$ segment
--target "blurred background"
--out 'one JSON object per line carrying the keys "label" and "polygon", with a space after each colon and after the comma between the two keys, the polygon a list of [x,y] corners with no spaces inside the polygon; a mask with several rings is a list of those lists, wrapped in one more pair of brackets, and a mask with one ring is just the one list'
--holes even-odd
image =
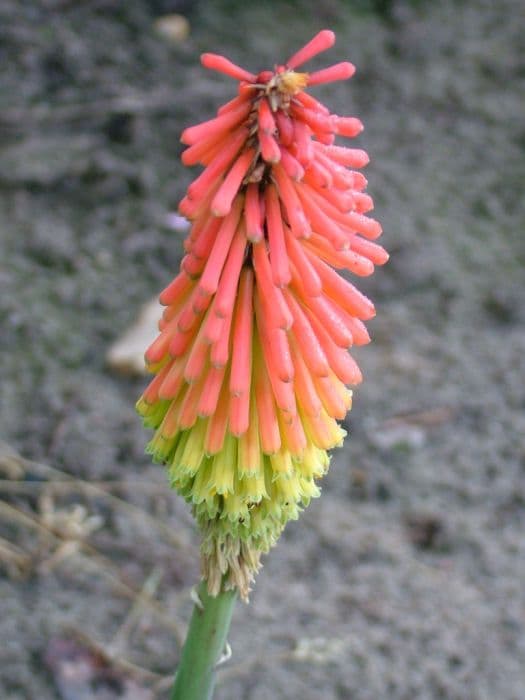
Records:
{"label": "blurred background", "polygon": [[143,454],[147,437],[133,406],[146,382],[132,367],[108,361],[108,351],[135,321],[140,309],[175,276],[182,251],[183,225],[170,215],[196,171],[181,168],[179,135],[185,126],[212,117],[218,105],[234,96],[235,83],[199,67],[200,52],[220,52],[254,72],[282,61],[323,27],[337,31],[337,47],[312,62],[312,68],[350,59],[359,69],[351,81],[314,90],[335,113],[360,116],[367,129],[353,144],[367,149],[372,159],[366,173],[392,261],[358,286],[375,300],[378,315],[369,325],[374,342],[355,354],[366,376],[346,425],[350,434],[344,448],[335,452],[322,495],[286,532],[260,573],[250,606],[238,605],[230,637],[234,657],[219,672],[217,700],[321,699],[382,700],[522,700],[525,696],[525,274],[523,185],[525,180],[525,15],[520,0],[443,2],[388,0],[266,2],[142,0],[0,0],[0,440],[0,695],[1,699],[165,700],[191,606],[189,590],[198,578],[198,539],[186,504],[167,488],[164,472]]}

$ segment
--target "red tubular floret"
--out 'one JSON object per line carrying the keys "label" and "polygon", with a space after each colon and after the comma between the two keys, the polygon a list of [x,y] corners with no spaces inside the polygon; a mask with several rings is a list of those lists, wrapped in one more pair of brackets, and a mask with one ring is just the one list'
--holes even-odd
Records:
{"label": "red tubular floret", "polygon": [[181,136],[181,142],[190,146],[196,143],[202,139],[208,139],[232,128],[248,116],[251,109],[251,103],[247,102],[240,105],[236,108],[215,118],[187,128],[183,132]]}
{"label": "red tubular floret", "polygon": [[367,258],[373,263],[377,265],[383,265],[388,261],[389,255],[383,247],[375,243],[355,235],[350,240],[350,246],[352,250],[366,258]]}
{"label": "red tubular floret", "polygon": [[297,120],[293,120],[294,130],[294,137],[297,155],[297,158],[303,166],[308,165],[314,156],[313,147],[311,137],[311,130],[305,123]]}
{"label": "red tubular floret", "polygon": [[280,143],[284,146],[289,146],[293,142],[294,134],[293,123],[288,114],[279,108],[275,114],[276,125],[278,130]]}
{"label": "red tubular floret", "polygon": [[363,131],[364,127],[362,123],[358,118],[350,117],[334,117],[334,130],[339,135],[353,138]]}
{"label": "red tubular floret", "polygon": [[220,72],[240,81],[256,82],[257,76],[238,66],[223,56],[211,53],[205,53],[201,55],[201,64],[206,68]]}
{"label": "red tubular floret", "polygon": [[339,80],[345,80],[351,78],[355,72],[355,67],[350,62],[342,62],[310,74],[308,80],[308,85],[311,86]]}
{"label": "red tubular floret", "polygon": [[301,349],[306,364],[312,373],[319,376],[327,376],[328,372],[328,365],[326,357],[317,339],[310,323],[307,317],[297,301],[294,295],[285,289],[284,293],[285,299],[292,313],[294,322],[291,331]]}
{"label": "red tubular floret", "polygon": [[210,185],[214,182],[216,177],[222,173],[228,168],[248,136],[248,129],[242,128],[237,134],[233,135],[200,175],[192,182],[188,188],[188,195],[192,198],[199,196],[208,189]]}
{"label": "red tubular floret", "polygon": [[230,212],[233,201],[239,190],[241,184],[253,160],[255,153],[254,149],[248,149],[241,154],[234,163],[223,182],[217,191],[211,203],[211,211],[214,216],[224,217]]}
{"label": "red tubular floret", "polygon": [[249,241],[254,242],[260,241],[263,237],[262,221],[259,188],[258,184],[254,183],[250,183],[247,187],[246,192],[244,213],[245,217],[246,236]]}
{"label": "red tubular floret", "polygon": [[343,309],[351,315],[362,320],[367,320],[375,316],[375,311],[373,303],[364,295],[355,288],[352,284],[341,277],[338,273],[312,253],[308,252],[309,257],[320,277],[323,285],[323,291]]}
{"label": "red tubular floret", "polygon": [[258,115],[259,129],[263,132],[267,134],[274,134],[276,127],[276,123],[269,104],[267,99],[263,98],[259,104],[258,111]]}
{"label": "red tubular floret", "polygon": [[275,186],[270,184],[266,189],[266,227],[268,235],[270,255],[270,262],[272,270],[273,281],[277,286],[282,287],[286,285],[290,282],[290,273],[287,256],[284,235],[284,231],[280,204],[278,195]]}
{"label": "red tubular floret", "polygon": [[262,158],[265,162],[274,164],[279,162],[281,157],[281,151],[275,138],[270,133],[266,133],[259,129],[258,135]]}
{"label": "red tubular floret", "polygon": [[310,225],[305,215],[303,207],[299,199],[296,188],[285,171],[284,163],[273,168],[273,174],[278,190],[280,198],[284,206],[289,224],[292,231],[297,238],[308,238],[311,234],[311,230]]}
{"label": "red tubular floret", "polygon": [[369,162],[369,156],[363,149],[354,149],[338,146],[321,146],[317,145],[313,147],[316,148],[321,149],[324,154],[336,162],[342,165],[355,168],[361,168],[366,166]]}
{"label": "red tubular floret", "polygon": [[330,48],[335,44],[335,34],[329,30],[322,30],[303,47],[286,61],[286,66],[291,69],[294,69],[306,62],[318,54],[325,51]]}
{"label": "red tubular floret", "polygon": [[233,328],[232,351],[232,362],[230,378],[230,392],[234,395],[249,394],[251,381],[252,367],[252,360],[253,308],[253,298],[254,276],[251,268],[244,268],[239,285],[239,294],[236,308]]}
{"label": "red tubular floret", "polygon": [[241,215],[244,197],[240,195],[235,200],[231,210],[228,215],[224,218],[216,237],[215,242],[209,256],[203,273],[198,285],[202,292],[212,295],[216,292],[222,270]]}

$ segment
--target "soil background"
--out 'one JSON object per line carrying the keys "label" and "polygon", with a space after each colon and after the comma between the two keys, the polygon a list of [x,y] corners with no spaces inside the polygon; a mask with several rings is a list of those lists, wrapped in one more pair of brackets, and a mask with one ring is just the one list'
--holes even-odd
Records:
{"label": "soil background", "polygon": [[[312,62],[316,67],[349,58],[359,70],[352,81],[315,90],[336,113],[360,116],[367,130],[353,143],[368,150],[372,160],[366,173],[392,261],[359,286],[376,301],[377,317],[369,325],[374,342],[355,354],[366,376],[347,422],[350,438],[334,455],[321,497],[286,532],[260,573],[250,606],[237,606],[230,638],[234,657],[220,669],[216,700],[441,700],[523,700],[525,696],[525,274],[525,205],[525,17],[520,0],[441,2],[210,2],[80,0],[0,1],[0,384],[0,477],[0,697],[4,700],[164,699],[191,607],[189,592],[198,575],[198,539],[185,503],[166,488],[165,473],[143,454],[147,435],[133,409],[146,379],[116,375],[106,366],[106,350],[136,317],[139,307],[169,282],[179,268],[182,236],[165,223],[195,172],[181,167],[179,135],[184,126],[209,118],[235,91],[232,81],[200,68],[201,51],[219,52],[255,71],[284,60],[321,28],[332,27],[339,37],[335,49]],[[191,32],[182,42],[164,37],[158,29],[159,18],[174,11],[187,16]]]}

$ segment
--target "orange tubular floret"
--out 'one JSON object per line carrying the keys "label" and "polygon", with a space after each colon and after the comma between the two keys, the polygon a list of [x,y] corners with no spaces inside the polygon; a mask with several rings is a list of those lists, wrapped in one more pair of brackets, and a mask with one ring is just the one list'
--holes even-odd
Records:
{"label": "orange tubular floret", "polygon": [[225,375],[225,367],[218,368],[213,366],[208,370],[207,374],[197,408],[198,415],[202,417],[208,417],[214,414],[216,410],[220,392]]}
{"label": "orange tubular floret", "polygon": [[289,420],[288,415],[280,411],[279,414],[279,421],[280,429],[286,449],[293,455],[297,457],[301,457],[307,445],[307,441],[300,417],[297,413]]}
{"label": "orange tubular floret", "polygon": [[292,116],[304,122],[312,129],[314,133],[333,133],[334,129],[330,117],[326,115],[307,108],[301,105],[294,105],[291,110]]}
{"label": "orange tubular floret", "polygon": [[353,236],[350,240],[350,246],[353,251],[369,259],[373,263],[377,265],[383,265],[388,261],[389,255],[386,250],[377,244],[359,237],[360,236]]}
{"label": "orange tubular floret", "polygon": [[253,244],[252,249],[253,261],[257,283],[257,287],[267,299],[268,321],[270,327],[278,327],[286,330],[291,327],[293,318],[280,291],[273,282],[271,269],[266,247],[266,243],[264,240],[259,243]]}
{"label": "orange tubular floret", "polygon": [[336,207],[336,209],[342,213],[346,213],[352,210],[356,209],[355,198],[354,193],[349,190],[342,190],[335,187],[331,188],[319,189],[315,187],[315,183],[310,179],[304,181],[316,189],[318,195],[331,204]]}
{"label": "orange tubular floret", "polygon": [[298,196],[296,188],[284,170],[284,166],[279,165],[273,168],[273,176],[277,186],[280,198],[285,208],[289,224],[292,231],[297,238],[309,237],[311,233],[310,225],[305,215],[304,210]]}
{"label": "orange tubular floret", "polygon": [[232,356],[230,380],[230,391],[234,396],[244,394],[249,395],[251,382],[252,366],[253,304],[253,298],[254,276],[251,268],[245,267],[242,272],[239,287],[238,301],[237,301],[233,326],[232,345]]}
{"label": "orange tubular floret", "polygon": [[271,135],[262,131],[259,128],[258,136],[261,153],[263,160],[268,163],[279,163],[281,156],[281,151],[275,138]]}
{"label": "orange tubular floret", "polygon": [[197,326],[195,323],[192,328],[185,332],[178,331],[173,336],[169,345],[169,353],[173,359],[184,355],[189,348],[194,339],[197,332]]}
{"label": "orange tubular floret", "polygon": [[325,51],[330,48],[335,44],[335,34],[329,30],[322,30],[302,48],[286,61],[286,66],[289,68],[294,69],[301,65],[320,53]]}
{"label": "orange tubular floret", "polygon": [[201,55],[201,63],[204,67],[227,75],[237,80],[251,82],[256,82],[257,76],[238,66],[221,55],[210,53],[205,53]]}
{"label": "orange tubular floret", "polygon": [[334,221],[326,215],[313,199],[309,196],[303,185],[299,185],[297,190],[305,211],[315,232],[329,240],[337,250],[342,250],[349,247],[348,237]]}
{"label": "orange tubular floret", "polygon": [[145,360],[148,365],[155,364],[159,362],[163,359],[167,352],[173,337],[177,334],[177,327],[178,317],[176,317],[171,321],[165,325],[161,332],[153,342],[147,349],[145,353]]}
{"label": "orange tubular floret", "polygon": [[291,362],[290,351],[286,331],[280,328],[271,327],[268,323],[267,303],[261,297],[259,290],[257,290],[254,300],[254,307],[256,312],[258,333],[260,338],[264,353],[273,371],[270,372],[270,379],[274,374],[278,380],[282,382],[291,382],[294,375],[293,366]]}
{"label": "orange tubular floret", "polygon": [[308,80],[308,86],[318,85],[318,84],[341,80],[345,80],[351,78],[355,72],[355,66],[348,62],[340,62],[342,63],[335,64],[329,67],[310,74]]}
{"label": "orange tubular floret", "polygon": [[283,382],[292,382],[294,375],[294,371],[291,359],[290,350],[287,332],[279,328],[269,329],[269,344],[270,350],[274,359],[274,365],[279,379]]}
{"label": "orange tubular floret", "polygon": [[198,416],[197,412],[198,406],[198,401],[202,391],[206,376],[206,372],[202,374],[198,381],[191,383],[182,402],[179,422],[180,428],[184,430],[192,427],[197,420]]}
{"label": "orange tubular floret", "polygon": [[199,289],[204,293],[212,295],[217,291],[219,281],[225,262],[229,250],[241,216],[244,199],[242,195],[238,195],[234,201],[231,210],[223,220],[201,278],[198,284]]}
{"label": "orange tubular floret", "polygon": [[[367,258],[360,255],[351,250],[335,251],[327,240],[313,233],[312,237],[305,242],[305,250],[309,250],[317,255],[323,260],[333,267],[346,269],[360,276],[367,276],[373,273],[374,267],[373,263]],[[354,238],[350,238],[350,242],[351,248]]]}
{"label": "orange tubular floret", "polygon": [[342,315],[348,328],[350,329],[353,337],[353,344],[357,346],[369,344],[370,340],[370,337],[364,323],[359,319],[352,316],[343,309],[339,308],[338,310]]}
{"label": "orange tubular floret", "polygon": [[362,123],[359,119],[352,117],[334,117],[334,130],[339,135],[353,138],[363,131],[364,127]]}
{"label": "orange tubular floret", "polygon": [[334,183],[331,171],[327,168],[318,160],[312,160],[305,171],[305,180],[311,183],[316,189],[320,189],[321,193],[325,189],[332,187]]}
{"label": "orange tubular floret", "polygon": [[204,259],[208,256],[213,245],[222,222],[221,220],[214,217],[210,217],[205,225],[195,239],[191,247],[191,252],[195,257]]}
{"label": "orange tubular floret", "polygon": [[214,196],[222,182],[222,175],[218,175],[207,191],[202,192],[202,194],[194,199],[186,197],[179,203],[179,211],[187,218],[195,222],[204,214],[209,214],[209,207]]}
{"label": "orange tubular floret", "polygon": [[308,93],[303,91],[299,93],[294,96],[295,101],[300,103],[303,106],[309,109],[324,115],[330,115],[330,110]]}
{"label": "orange tubular floret", "polygon": [[278,194],[275,186],[270,184],[266,189],[266,227],[269,241],[270,259],[273,280],[276,285],[280,287],[286,286],[290,281],[291,277],[286,250],[282,217]]}
{"label": "orange tubular floret", "polygon": [[204,341],[202,328],[198,335],[189,354],[184,373],[184,377],[188,383],[192,383],[199,379],[203,372],[208,359],[209,348],[209,344]]}
{"label": "orange tubular floret", "polygon": [[228,424],[229,406],[230,397],[228,389],[228,381],[225,379],[222,384],[215,412],[209,418],[204,445],[205,452],[210,455],[218,453],[222,449]]}
{"label": "orange tubular floret", "polygon": [[217,176],[222,174],[230,165],[248,136],[248,130],[244,127],[234,136],[230,137],[223,147],[212,160],[206,168],[190,185],[187,191],[190,198],[195,198],[205,193],[215,180]]}
{"label": "orange tubular floret", "polygon": [[259,188],[258,184],[254,183],[250,183],[247,187],[246,192],[244,212],[245,214],[246,236],[249,241],[254,242],[260,241],[263,237],[262,221]]}
{"label": "orange tubular floret", "polygon": [[259,130],[266,134],[273,135],[276,129],[276,123],[269,104],[267,99],[264,98],[259,102],[258,115]]}
{"label": "orange tubular floret", "polygon": [[369,162],[369,156],[363,149],[354,149],[338,146],[327,146],[315,145],[314,148],[322,151],[325,155],[341,165],[357,168],[365,167]]}
{"label": "orange tubular floret", "polygon": [[197,286],[181,311],[178,321],[177,327],[180,332],[184,333],[193,329],[199,321],[199,317],[208,307],[211,301],[211,295],[204,294]]}
{"label": "orange tubular floret", "polygon": [[213,344],[217,342],[221,335],[224,327],[226,323],[226,319],[218,316],[212,312],[207,316],[205,323],[204,337],[209,344]]}
{"label": "orange tubular floret", "polygon": [[184,381],[184,369],[186,362],[186,357],[184,356],[174,360],[174,361],[167,366],[168,371],[164,376],[164,378],[158,390],[158,397],[162,399],[175,399],[183,385]]}
{"label": "orange tubular floret", "polygon": [[342,190],[354,190],[354,180],[352,172],[339,165],[319,151],[316,151],[315,157],[315,161],[329,173],[334,186]]}
{"label": "orange tubular floret", "polygon": [[159,391],[162,384],[171,369],[170,364],[168,364],[160,370],[155,376],[147,387],[143,393],[142,397],[147,404],[152,404],[158,400],[159,396]]}
{"label": "orange tubular floret", "polygon": [[318,296],[322,291],[322,285],[319,276],[311,264],[305,252],[304,248],[295,238],[288,227],[285,227],[286,237],[285,235],[287,249],[290,260],[293,264],[301,280],[301,283],[306,293],[309,297],[314,296]]}
{"label": "orange tubular floret", "polygon": [[[277,407],[286,412],[292,414],[296,413],[296,407],[295,396],[292,382],[288,380],[288,371],[285,366],[289,363],[289,350],[285,353],[281,354],[277,354],[275,345],[272,345],[271,338],[271,334],[272,330],[281,330],[269,328],[266,322],[267,310],[267,306],[262,304],[258,294],[256,293],[254,303],[256,312],[257,326],[265,363]],[[281,376],[286,376],[287,381],[282,380]]]}
{"label": "orange tubular floret", "polygon": [[190,279],[188,275],[181,271],[174,279],[161,293],[159,297],[159,300],[161,304],[166,306],[175,302],[179,301],[180,298],[188,293],[192,289],[194,282]]}
{"label": "orange tubular floret", "polygon": [[181,156],[182,163],[187,166],[192,166],[200,163],[204,164],[206,161],[210,161],[216,153],[218,146],[221,146],[224,140],[224,132],[217,132],[208,138],[204,138],[193,145],[185,149]]}
{"label": "orange tubular floret", "polygon": [[253,160],[255,153],[254,149],[250,148],[242,153],[234,163],[223,182],[216,193],[211,203],[211,211],[213,215],[221,217],[226,216],[230,213],[234,199],[237,195],[242,182]]}
{"label": "orange tubular floret", "polygon": [[333,373],[327,377],[315,377],[314,382],[324,409],[329,416],[341,420],[345,418],[348,408],[348,399],[341,390],[341,383]]}
{"label": "orange tubular floret", "polygon": [[361,234],[367,238],[374,240],[382,234],[382,228],[378,221],[369,217],[363,215],[356,212],[349,212],[347,215],[348,226],[356,232]]}
{"label": "orange tubular floret", "polygon": [[302,354],[298,349],[296,341],[292,339],[290,345],[292,352],[292,356],[294,367],[294,386],[298,403],[302,412],[308,415],[314,416],[319,414],[322,406],[309,370],[302,356]]}
{"label": "orange tubular floret", "polygon": [[[180,416],[182,405],[183,395],[178,402],[172,402],[159,428],[159,430],[163,438],[168,439],[173,438],[180,428]],[[184,390],[186,390],[186,386]]]}
{"label": "orange tubular floret", "polygon": [[373,303],[364,295],[355,288],[352,284],[341,277],[329,266],[308,251],[309,258],[321,278],[324,292],[351,315],[362,320],[367,320],[375,316],[375,311]]}
{"label": "orange tubular floret", "polygon": [[307,184],[301,184],[302,194],[310,195],[310,199],[307,199],[308,202],[313,202],[312,206],[318,207],[324,217],[334,221],[335,225],[340,224],[348,230],[360,233],[366,237],[374,239],[379,237],[382,232],[381,225],[375,220],[371,218],[355,212],[348,212],[344,213],[340,211]]}
{"label": "orange tubular floret", "polygon": [[248,430],[240,437],[238,447],[238,470],[243,472],[247,476],[257,475],[260,471],[261,467],[261,449],[260,444],[258,418],[255,397],[255,392],[252,391],[250,397],[250,409]]}
{"label": "orange tubular floret", "polygon": [[243,220],[241,220],[231,245],[226,262],[223,269],[215,298],[214,311],[217,315],[224,318],[232,314],[234,308],[241,269],[243,264],[246,246],[246,239]]}
{"label": "orange tubular floret", "polygon": [[247,102],[240,105],[236,108],[215,118],[185,129],[182,134],[181,139],[182,143],[188,145],[194,145],[203,139],[211,139],[221,134],[226,135],[227,131],[237,125],[247,117],[251,109],[251,103]]}
{"label": "orange tubular floret", "polygon": [[230,335],[233,318],[233,313],[232,313],[223,320],[223,322],[218,339],[212,344],[210,354],[210,359],[213,366],[218,367],[226,366],[230,355]]}
{"label": "orange tubular floret", "polygon": [[366,179],[362,173],[352,171],[347,173],[351,180],[351,185],[352,189],[359,192],[367,188],[368,183]]}
{"label": "orange tubular floret", "polygon": [[293,315],[294,322],[291,331],[298,344],[301,349],[306,364],[312,373],[321,376],[326,376],[328,373],[328,365],[326,357],[320,345],[309,321],[307,317],[295,298],[287,289],[284,294],[289,307]]}
{"label": "orange tubular floret", "polygon": [[297,182],[302,180],[305,174],[304,169],[297,159],[285,148],[281,147],[280,151],[281,155],[281,161],[283,168],[288,176],[293,180]]}
{"label": "orange tubular floret", "polygon": [[308,438],[317,448],[327,450],[333,448],[338,443],[334,443],[333,433],[337,430],[337,424],[335,420],[329,417],[323,408],[318,416],[305,416],[303,420],[303,424]]}
{"label": "orange tubular floret", "polygon": [[187,254],[181,262],[181,269],[187,273],[190,277],[195,278],[201,274],[205,264],[205,260],[201,258],[197,258],[194,254]]}
{"label": "orange tubular floret", "polygon": [[229,430],[234,436],[239,437],[248,430],[249,424],[249,416],[250,396],[248,392],[241,395],[230,397],[229,414]]}
{"label": "orange tubular floret", "polygon": [[246,91],[240,94],[228,102],[222,105],[217,111],[217,115],[219,116],[226,113],[231,111],[244,103],[248,100],[253,96],[253,92]]}
{"label": "orange tubular floret", "polygon": [[260,440],[262,451],[267,454],[272,454],[277,452],[281,446],[281,441],[275,405],[271,386],[267,371],[263,361],[262,352],[257,334],[254,334],[254,388],[258,419]]}
{"label": "orange tubular floret", "polygon": [[279,135],[279,142],[284,146],[289,146],[292,144],[294,136],[294,129],[292,120],[287,113],[280,109],[275,114],[275,120]]}
{"label": "orange tubular floret", "polygon": [[294,132],[294,138],[297,154],[297,158],[304,167],[309,164],[314,156],[313,143],[311,139],[311,130],[305,123],[298,120],[293,120]]}
{"label": "orange tubular floret", "polygon": [[361,373],[355,361],[345,348],[341,347],[335,343],[328,331],[319,320],[310,314],[310,320],[319,341],[327,358],[330,368],[341,381],[346,384],[356,385],[360,383],[362,379]]}
{"label": "orange tubular floret", "polygon": [[319,322],[326,330],[330,336],[339,347],[346,348],[350,347],[353,342],[353,337],[350,331],[344,322],[344,320],[324,294],[316,297],[309,299],[306,308],[306,313],[312,323],[312,318],[316,318]]}
{"label": "orange tubular floret", "polygon": [[355,209],[357,213],[365,213],[370,211],[374,209],[374,204],[372,198],[365,193],[354,192],[353,198],[355,203]]}

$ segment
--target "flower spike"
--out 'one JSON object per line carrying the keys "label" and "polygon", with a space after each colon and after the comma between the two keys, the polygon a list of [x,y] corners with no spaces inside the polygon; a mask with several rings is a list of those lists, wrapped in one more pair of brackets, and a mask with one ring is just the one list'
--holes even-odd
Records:
{"label": "flower spike", "polygon": [[213,53],[202,54],[202,65],[240,81],[238,95],[218,109],[216,117],[183,130],[181,141],[188,146],[181,156],[184,164],[204,166],[178,207],[192,222],[178,276],[161,292],[160,301],[165,307],[158,336],[145,353],[146,363],[155,376],[136,405],[146,426],[156,431],[147,448],[155,460],[167,465],[171,484],[190,503],[202,533],[202,574],[213,597],[224,586],[237,589],[245,599],[263,554],[275,544],[287,522],[320,493],[316,482],[330,466],[327,451],[341,444],[345,434],[338,424],[350,409],[353,395],[346,385],[359,385],[363,376],[347,349],[371,341],[364,323],[375,315],[373,303],[337,271],[365,277],[388,260],[387,252],[375,242],[383,230],[367,213],[374,207],[371,197],[363,192],[368,182],[358,170],[369,162],[364,150],[334,143],[337,137],[353,138],[363,130],[359,118],[333,115],[307,89],[323,83],[352,77],[355,67],[346,61],[309,74],[296,72],[297,68],[334,44],[336,35],[324,29],[276,70],[252,73]]}

